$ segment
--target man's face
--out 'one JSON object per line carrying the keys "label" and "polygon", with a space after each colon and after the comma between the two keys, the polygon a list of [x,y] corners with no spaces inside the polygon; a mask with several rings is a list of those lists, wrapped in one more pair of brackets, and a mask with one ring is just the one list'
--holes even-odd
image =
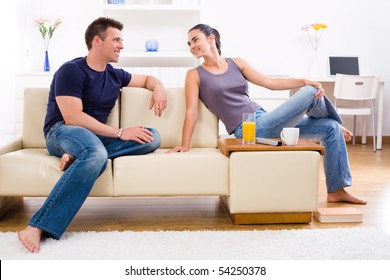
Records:
{"label": "man's face", "polygon": [[106,37],[105,39],[100,41],[101,42],[101,46],[100,47],[101,53],[105,58],[107,62],[107,63],[114,62],[118,62],[119,58],[120,52],[124,47],[123,46],[123,40],[121,31],[115,28],[109,27],[106,31]]}

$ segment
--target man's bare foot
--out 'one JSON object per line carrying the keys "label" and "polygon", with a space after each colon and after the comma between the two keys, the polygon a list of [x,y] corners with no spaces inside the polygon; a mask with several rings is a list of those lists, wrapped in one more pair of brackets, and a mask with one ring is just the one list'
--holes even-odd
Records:
{"label": "man's bare foot", "polygon": [[345,139],[345,141],[350,141],[352,139],[353,135],[353,133],[347,129],[345,127],[341,126],[342,131]]}
{"label": "man's bare foot", "polygon": [[60,168],[61,171],[64,171],[68,169],[74,161],[75,159],[75,157],[69,154],[64,153],[61,159]]}
{"label": "man's bare foot", "polygon": [[345,202],[355,204],[363,204],[364,206],[368,202],[357,198],[350,194],[344,189],[341,189],[337,191],[332,193],[328,193],[327,197],[327,201],[332,203],[341,202]]}
{"label": "man's bare foot", "polygon": [[38,253],[40,249],[40,242],[42,234],[42,230],[38,228],[30,226],[28,226],[23,230],[19,232],[18,231],[18,235],[19,239],[26,248],[32,253]]}

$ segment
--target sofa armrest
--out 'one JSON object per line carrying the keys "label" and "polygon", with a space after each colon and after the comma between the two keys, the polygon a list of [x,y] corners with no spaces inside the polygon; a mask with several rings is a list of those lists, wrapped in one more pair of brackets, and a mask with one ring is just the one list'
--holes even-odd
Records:
{"label": "sofa armrest", "polygon": [[0,138],[0,155],[14,151],[22,149],[22,140],[21,136],[15,135],[1,135]]}

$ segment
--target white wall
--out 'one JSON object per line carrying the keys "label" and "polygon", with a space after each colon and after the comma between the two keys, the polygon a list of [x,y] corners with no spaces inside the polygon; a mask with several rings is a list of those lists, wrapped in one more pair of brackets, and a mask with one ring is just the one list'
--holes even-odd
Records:
{"label": "white wall", "polygon": [[[384,135],[390,135],[390,46],[390,36],[388,31],[390,4],[388,0],[357,1],[353,0],[298,0],[294,1],[288,0],[202,0],[202,21],[218,29],[222,37],[222,51],[224,56],[238,56],[247,60],[260,71],[272,75],[295,75],[306,76],[311,53],[311,49],[306,34],[300,29],[303,25],[317,22],[326,23],[329,27],[324,31],[319,51],[322,74],[328,74],[328,64],[327,59],[330,55],[339,56],[359,56],[362,74],[379,74],[385,83]],[[84,32],[87,25],[95,18],[101,15],[102,0],[69,0],[65,1],[53,0],[19,0],[18,29],[19,38],[17,62],[18,67],[17,71],[41,71],[43,61],[43,42],[37,29],[33,28],[33,20],[40,17],[61,18],[63,23],[53,36],[49,50],[52,69],[57,68],[65,61],[77,56],[85,55]]]}
{"label": "white wall", "polygon": [[326,24],[330,27],[324,31],[319,50],[323,72],[327,75],[327,57],[331,55],[339,55],[360,56],[362,74],[366,73],[378,72],[384,76],[388,69],[384,62],[390,62],[390,56],[388,52],[390,44],[390,38],[388,32],[390,2],[385,0],[360,1],[346,0],[330,0],[326,1],[310,0],[277,0],[273,1],[257,0],[242,0],[238,1],[230,0],[207,0],[202,2],[203,6],[202,15],[204,22],[217,28],[222,35],[223,53],[227,56],[239,56],[247,58],[257,67],[266,73],[288,74],[293,73],[307,74],[307,66],[310,56],[311,48],[306,35],[301,29],[302,25],[318,22]]}
{"label": "white wall", "polygon": [[300,28],[304,25],[318,22],[327,24],[328,28],[324,30],[319,49],[321,71],[321,75],[328,75],[328,56],[358,56],[361,74],[379,74],[385,83],[384,135],[390,135],[390,35],[388,28],[390,21],[389,13],[390,9],[390,2],[386,0],[358,1],[350,0],[329,0],[325,1],[313,0],[276,0],[272,1],[258,0],[202,0],[202,21],[216,28],[221,34],[222,40],[222,55],[227,56],[238,56],[247,60],[260,71],[267,74],[292,74],[296,76],[307,76],[312,52],[307,36]]}
{"label": "white wall", "polygon": [[34,25],[34,20],[42,17],[53,21],[58,18],[62,20],[60,27],[56,29],[50,42],[49,51],[50,63],[51,69],[56,69],[64,62],[73,58],[86,55],[86,47],[84,41],[84,33],[88,24],[101,15],[101,0],[68,0],[64,1],[60,0],[18,0],[18,4],[19,40],[20,40],[18,62],[19,72],[28,71],[43,71],[44,51],[43,39],[38,29]]}
{"label": "white wall", "polygon": [[0,26],[3,26],[3,33],[1,37],[0,50],[1,55],[0,58],[0,133],[13,133],[15,120],[15,116],[14,109],[15,105],[14,88],[14,80],[15,76],[14,73],[16,68],[15,59],[16,52],[13,47],[17,46],[16,33],[13,31],[17,25],[15,16],[16,12],[16,3],[14,2],[8,3],[3,0],[0,4]]}

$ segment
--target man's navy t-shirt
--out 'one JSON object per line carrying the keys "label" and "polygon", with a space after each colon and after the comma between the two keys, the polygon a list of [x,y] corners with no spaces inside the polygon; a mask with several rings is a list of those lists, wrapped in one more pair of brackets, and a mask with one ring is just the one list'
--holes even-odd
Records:
{"label": "man's navy t-shirt", "polygon": [[62,65],[54,75],[50,88],[47,109],[44,126],[44,134],[46,135],[53,124],[64,120],[55,99],[58,96],[72,96],[81,99],[83,106],[83,112],[84,112],[102,123],[106,123],[109,115],[118,97],[121,88],[128,85],[131,79],[131,74],[121,69],[114,68],[112,65],[108,64],[105,71],[99,72],[92,69],[88,66],[85,57],[81,57],[70,61]]}

